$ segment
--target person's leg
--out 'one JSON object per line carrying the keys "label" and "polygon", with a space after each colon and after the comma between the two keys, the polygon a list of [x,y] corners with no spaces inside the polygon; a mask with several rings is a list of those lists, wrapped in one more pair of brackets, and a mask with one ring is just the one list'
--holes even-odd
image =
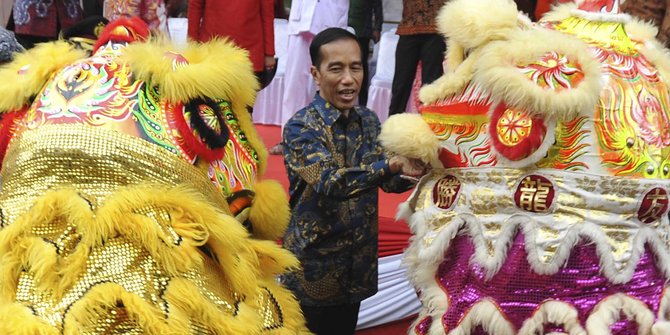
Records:
{"label": "person's leg", "polygon": [[360,307],[360,303],[352,304],[320,307],[301,305],[309,330],[316,335],[353,335],[356,327]]}
{"label": "person's leg", "polygon": [[421,36],[423,42],[420,47],[421,53],[422,72],[421,75],[423,85],[431,83],[443,75],[443,64],[446,47],[445,39],[440,34],[426,34]]}
{"label": "person's leg", "polygon": [[420,46],[417,42],[416,36],[410,35],[400,35],[396,50],[395,71],[392,86],[392,93],[389,111],[389,115],[397,114],[404,112],[411,92],[412,86],[420,56]]}
{"label": "person's leg", "polygon": [[359,45],[361,49],[363,70],[364,70],[364,76],[363,81],[361,85],[359,96],[359,105],[363,106],[367,105],[368,92],[370,76],[369,71],[369,60],[370,42],[370,38],[365,38],[359,37],[358,39]]}

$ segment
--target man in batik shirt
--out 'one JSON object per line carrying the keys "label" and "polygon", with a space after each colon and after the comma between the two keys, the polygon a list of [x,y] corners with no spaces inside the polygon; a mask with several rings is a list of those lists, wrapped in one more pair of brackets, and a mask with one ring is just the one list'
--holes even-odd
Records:
{"label": "man in batik shirt", "polygon": [[400,177],[400,173],[411,175],[421,174],[423,170],[419,163],[396,156],[386,159],[377,140],[381,125],[376,115],[366,107],[354,106],[363,78],[361,52],[356,36],[341,28],[329,28],[316,35],[310,46],[311,73],[320,90],[309,105],[295,114],[286,124],[283,135],[284,156],[290,182],[290,201],[292,215],[289,227],[284,237],[284,246],[295,254],[301,262],[302,269],[286,275],[283,280],[300,301],[309,329],[316,334],[354,334],[360,302],[377,292],[378,186],[389,192],[401,192],[410,189],[412,183]]}

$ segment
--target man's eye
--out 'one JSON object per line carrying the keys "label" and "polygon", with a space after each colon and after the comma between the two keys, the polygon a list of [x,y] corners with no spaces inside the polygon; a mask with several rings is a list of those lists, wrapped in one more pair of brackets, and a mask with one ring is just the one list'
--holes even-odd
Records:
{"label": "man's eye", "polygon": [[338,73],[342,71],[342,68],[338,68],[340,67],[336,68],[331,68],[330,71],[334,73]]}

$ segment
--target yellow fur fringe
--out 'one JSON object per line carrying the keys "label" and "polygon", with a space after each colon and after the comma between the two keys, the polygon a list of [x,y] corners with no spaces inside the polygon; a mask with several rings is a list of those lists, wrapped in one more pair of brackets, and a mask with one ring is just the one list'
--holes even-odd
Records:
{"label": "yellow fur fringe", "polygon": [[446,65],[445,71],[449,73],[454,72],[465,59],[465,50],[462,45],[458,44],[455,40],[448,39],[447,42]]}
{"label": "yellow fur fringe", "polygon": [[658,31],[657,27],[653,26],[651,23],[645,22],[635,17],[631,17],[631,20],[624,25],[625,30],[627,34],[631,39],[641,41],[645,41],[653,39],[657,36]]}
{"label": "yellow fur fringe", "polygon": [[[255,314],[258,308],[256,301],[254,299],[256,292],[240,303],[238,313],[234,317],[226,312],[224,312],[210,301],[199,293],[198,289],[185,279],[176,278],[171,281],[165,293],[165,297],[171,307],[171,314],[181,315],[183,318],[197,320],[204,325],[208,326],[216,334],[228,335],[245,334],[257,334],[261,332],[257,326],[259,323],[259,316]],[[189,332],[181,332],[184,334]]]}
{"label": "yellow fur fringe", "polygon": [[10,112],[18,109],[29,103],[31,98],[37,95],[41,90],[51,75],[65,66],[79,59],[87,57],[84,51],[73,49],[68,43],[61,41],[56,42],[38,44],[34,48],[22,53],[17,53],[14,61],[0,68],[0,92],[4,92],[0,97],[0,113]]}
{"label": "yellow fur fringe", "polygon": [[[94,213],[86,201],[74,191],[68,189],[49,192],[36,202],[31,209],[0,232],[0,303],[0,310],[21,307],[13,304],[20,271],[27,268],[33,275],[39,289],[53,294],[52,298],[58,302],[87,269],[90,252],[110,239],[121,237],[148,251],[163,271],[172,277],[164,296],[170,305],[169,319],[156,307],[118,285],[111,283],[96,285],[71,307],[66,317],[65,334],[77,334],[121,302],[129,316],[145,334],[188,334],[189,319],[200,322],[219,334],[257,334],[261,318],[258,303],[255,299],[268,286],[282,308],[285,327],[269,332],[277,335],[306,333],[299,307],[290,292],[276,285],[276,276],[300,264],[291,253],[280,248],[275,242],[250,239],[245,229],[233,218],[218,211],[198,193],[182,187],[168,187],[156,185],[126,187],[109,196]],[[218,273],[217,285],[226,282],[226,287],[243,298],[238,315],[222,315],[222,310],[200,294],[192,282],[179,277],[197,267],[207,267]],[[57,255],[54,246],[33,235],[33,227],[50,227],[55,220],[64,220],[81,239],[68,256]],[[169,222],[157,222],[140,212],[147,208],[158,208],[169,213]],[[171,226],[182,239],[178,246],[173,243],[160,226]],[[198,248],[204,245],[213,253],[215,261],[206,257]],[[9,327],[16,321],[7,321],[0,325]],[[52,334],[34,331],[29,334]],[[36,328],[40,320],[33,317]]]}
{"label": "yellow fur fringe", "polygon": [[452,40],[466,49],[472,49],[494,40],[505,39],[508,34],[513,31],[518,30],[519,24],[518,12],[514,2],[506,0],[453,0],[446,3],[439,12],[436,20],[439,31],[450,40]]}
{"label": "yellow fur fringe", "polygon": [[453,64],[451,60],[447,59],[447,68],[454,68],[453,72],[448,72],[430,84],[423,86],[419,92],[419,97],[423,104],[428,104],[433,103],[440,99],[450,97],[461,92],[471,80],[474,73],[474,66],[476,61],[480,56],[481,48],[477,48],[463,61],[458,64]]}
{"label": "yellow fur fringe", "polygon": [[434,167],[443,167],[438,158],[438,151],[440,147],[440,143],[438,139],[427,124],[420,115],[403,113],[391,116],[384,123],[382,127],[379,139],[384,149],[409,158],[415,158]]}
{"label": "yellow fur fringe", "polygon": [[286,272],[287,269],[292,268],[296,268],[299,266],[299,262],[290,251],[280,248],[278,244],[274,241],[270,241],[250,240],[249,243],[257,255],[258,253],[260,267],[262,271],[261,276],[262,277],[267,280],[274,280],[276,276]]}
{"label": "yellow fur fringe", "polygon": [[569,3],[565,3],[553,6],[549,12],[545,13],[540,21],[543,22],[553,22],[562,21],[572,16],[572,11],[578,7],[573,1]]}
{"label": "yellow fur fringe", "polygon": [[[118,284],[110,283],[103,283],[97,285],[87,292],[82,298],[72,305],[64,320],[64,335],[77,335],[83,333],[98,331],[94,326],[101,323],[102,317],[109,316],[110,310],[116,309],[117,305],[122,304],[127,316],[143,334],[153,335],[166,334],[188,334],[188,324],[174,324],[168,325],[160,309],[148,303],[137,295],[128,292]],[[106,332],[114,333],[112,328]],[[199,302],[194,299],[194,304]]]}
{"label": "yellow fur fringe", "polygon": [[[129,65],[138,79],[159,87],[162,97],[171,102],[185,102],[200,97],[220,98],[231,101],[238,100],[245,105],[252,105],[259,85],[246,51],[225,40],[215,40],[203,44],[190,43],[182,50],[165,39],[160,39],[147,42],[131,44],[125,50],[122,57]],[[188,64],[175,65],[168,53],[178,53],[187,60]]]}
{"label": "yellow fur fringe", "polygon": [[[125,49],[122,60],[127,61],[136,77],[152,85],[158,85],[162,98],[172,102],[185,102],[198,97],[207,97],[231,101],[233,111],[250,144],[259,154],[259,175],[263,175],[266,169],[267,157],[266,149],[256,132],[251,117],[246,108],[253,105],[259,84],[254,74],[252,65],[246,51],[225,40],[215,40],[205,43],[190,43],[182,50],[165,39],[161,39],[148,42],[132,44]],[[187,60],[189,64],[173,65],[173,58],[167,57],[168,53],[178,53]]]}
{"label": "yellow fur fringe", "polygon": [[670,51],[663,46],[656,38],[658,31],[658,29],[650,23],[644,22],[636,18],[632,18],[624,27],[626,32],[632,39],[644,42],[639,52],[656,67],[660,75],[666,82],[670,80]]}
{"label": "yellow fur fringe", "polygon": [[3,305],[0,305],[0,334],[7,335],[56,335],[60,333],[56,328],[49,325],[42,320],[38,318],[26,307],[17,303]]}
{"label": "yellow fur fringe", "polygon": [[[241,294],[248,294],[255,291],[255,279],[258,275],[258,257],[248,242],[248,233],[234,218],[217,211],[199,194],[182,188],[169,189],[161,186],[145,186],[124,189],[111,196],[101,208],[93,215],[87,203],[72,190],[65,190],[48,193],[33,206],[32,210],[20,217],[0,234],[0,251],[3,255],[0,287],[4,301],[12,300],[18,277],[17,268],[24,266],[34,267],[37,273],[50,283],[59,278],[57,286],[53,288],[55,292],[63,292],[70,288],[85,269],[87,260],[92,249],[117,235],[122,235],[132,242],[146,249],[161,265],[167,273],[174,276],[202,263],[201,255],[196,249],[206,242],[215,254],[219,263],[231,281],[231,288]],[[34,226],[47,224],[58,217],[64,217],[76,227],[76,233],[83,235],[81,240],[65,263],[46,256],[52,248],[49,244],[38,243],[47,250],[33,251],[36,240],[29,235]],[[135,214],[136,210],[148,206],[154,206],[167,210],[172,220],[170,225],[184,239],[179,246],[164,242],[168,239],[161,228],[145,215]]]}
{"label": "yellow fur fringe", "polygon": [[272,335],[308,335],[312,334],[307,328],[299,305],[292,292],[285,288],[280,286],[275,280],[266,280],[263,285],[270,290],[273,294],[280,306],[282,306],[283,318],[285,326],[281,328],[272,330],[266,333]]}
{"label": "yellow fur fringe", "polygon": [[[553,31],[544,29],[535,29],[520,31],[510,36],[510,40],[493,42],[484,47],[475,67],[474,81],[482,85],[485,90],[491,93],[494,100],[504,102],[509,106],[521,109],[533,114],[542,116],[546,118],[554,117],[558,120],[569,120],[578,115],[589,114],[593,112],[598,101],[603,84],[601,73],[601,65],[593,58],[586,44],[577,38]],[[553,51],[564,55],[581,66],[584,76],[583,81],[570,89],[556,91],[544,88],[534,83],[524,74],[519,71],[517,66],[530,63]]]}
{"label": "yellow fur fringe", "polygon": [[270,240],[277,240],[282,237],[287,227],[290,216],[290,211],[286,194],[282,185],[278,182],[274,180],[263,180],[255,183],[253,189],[255,194],[249,216],[249,219],[253,226],[253,236],[256,238]]}

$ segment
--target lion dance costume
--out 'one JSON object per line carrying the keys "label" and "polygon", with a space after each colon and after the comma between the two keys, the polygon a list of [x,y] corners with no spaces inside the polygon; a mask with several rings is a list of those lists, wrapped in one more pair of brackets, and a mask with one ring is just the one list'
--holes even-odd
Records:
{"label": "lion dance costume", "polygon": [[124,18],[107,26],[90,57],[62,42],[44,44],[16,57],[15,61],[0,69],[2,188],[0,195],[0,334],[296,334],[306,332],[299,307],[291,293],[277,284],[276,277],[298,261],[274,242],[286,227],[289,212],[286,196],[279,184],[259,180],[266,165],[266,152],[254,130],[245,106],[253,101],[257,84],[245,52],[224,41],[187,46],[178,52],[165,41],[147,39],[149,32],[144,22]]}
{"label": "lion dance costume", "polygon": [[619,12],[618,1],[585,0],[557,7],[536,25],[519,15],[512,1],[486,0],[452,0],[443,7],[437,23],[449,41],[444,76],[421,90],[422,114],[394,116],[385,123],[381,140],[387,149],[431,164],[435,168],[421,180],[412,196],[401,207],[399,215],[408,219],[414,236],[404,258],[411,278],[424,306],[410,332],[414,334],[489,334],[652,335],[670,334],[670,227],[667,216],[670,169],[670,56],[655,39],[655,28]]}

